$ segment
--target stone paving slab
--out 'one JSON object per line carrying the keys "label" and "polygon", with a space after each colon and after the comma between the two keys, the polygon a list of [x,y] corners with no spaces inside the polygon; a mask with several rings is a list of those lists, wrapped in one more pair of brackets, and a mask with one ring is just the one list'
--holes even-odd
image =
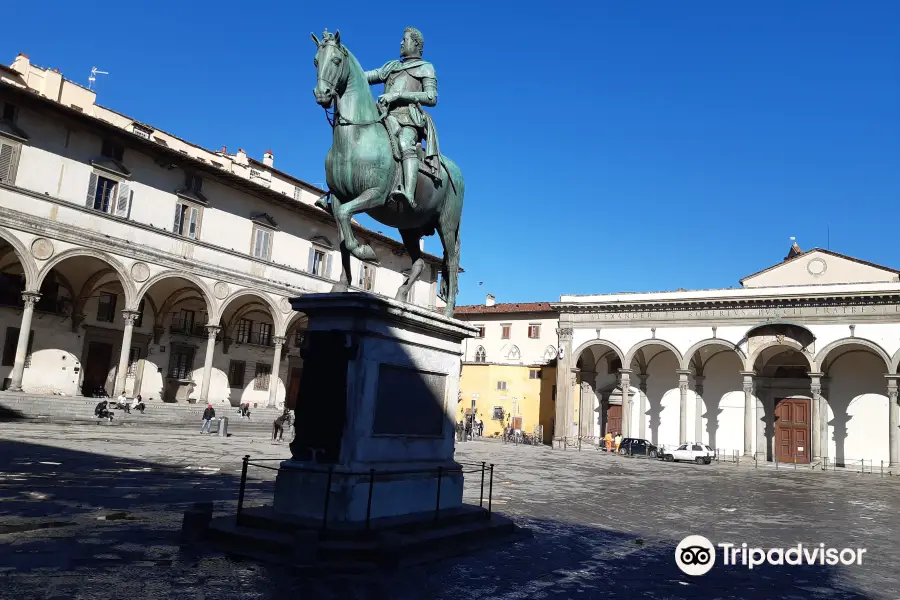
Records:
{"label": "stone paving slab", "polygon": [[[179,546],[177,539],[183,509],[192,502],[214,500],[218,511],[234,511],[241,455],[271,459],[288,457],[287,445],[249,434],[222,438],[162,428],[104,429],[27,424],[0,424],[0,599],[211,598],[435,599],[630,598],[900,598],[900,575],[896,570],[900,479],[864,474],[738,468],[733,465],[674,464],[606,455],[484,442],[459,444],[458,460],[495,462],[494,508],[535,531],[532,539],[453,560],[392,573],[355,577],[302,574]],[[708,575],[693,578],[680,573],[674,562],[674,545],[688,534],[767,548],[805,543],[868,549],[861,566],[762,567],[753,570],[716,565]],[[250,468],[247,499],[251,504],[271,498],[274,471]],[[466,498],[477,503],[479,477],[467,481]]]}

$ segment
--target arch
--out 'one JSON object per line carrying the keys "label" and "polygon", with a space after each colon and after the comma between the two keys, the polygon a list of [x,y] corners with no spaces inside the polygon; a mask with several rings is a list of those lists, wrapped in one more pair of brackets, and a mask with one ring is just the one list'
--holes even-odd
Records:
{"label": "arch", "polygon": [[592,339],[578,347],[572,354],[572,359],[576,361],[583,351],[595,345],[599,345],[606,346],[614,352],[615,352],[618,358],[624,362],[624,357],[625,355],[617,345],[605,339]]}
{"label": "arch", "polygon": [[478,363],[478,362],[482,363],[486,362],[486,352],[483,346],[478,346],[475,353],[475,358],[474,362]]}
{"label": "arch", "polygon": [[685,354],[683,360],[680,364],[680,367],[683,371],[689,369],[690,362],[696,352],[705,347],[716,345],[734,351],[738,356],[742,363],[745,363],[747,358],[745,354],[738,345],[723,339],[715,338],[709,338],[693,344]]}
{"label": "arch", "polygon": [[521,353],[517,345],[513,345],[509,352],[507,356],[508,360],[521,360]]}
{"label": "arch", "polygon": [[786,337],[782,342],[775,341],[764,344],[748,357],[744,364],[744,370],[750,372],[754,370],[754,365],[758,357],[766,350],[770,348],[779,346],[793,349],[806,358],[809,365],[810,371],[817,372],[817,364],[815,361],[800,343]]}
{"label": "arch", "polygon": [[[230,337],[235,330],[240,320],[256,312],[263,313],[267,313],[267,308],[262,302],[248,302],[237,309],[227,323],[220,323],[225,335]],[[272,336],[279,337],[275,328],[274,322]]]}
{"label": "arch", "polygon": [[544,360],[551,361],[557,357],[557,351],[554,346],[550,345],[545,350],[543,356]]}
{"label": "arch", "polygon": [[636,344],[631,348],[623,361],[623,368],[629,369],[637,351],[647,346],[656,345],[662,346],[671,351],[675,356],[680,366],[684,362],[681,354],[675,346],[669,342],[661,339],[654,338],[641,341]]}
{"label": "arch", "polygon": [[891,359],[890,366],[890,374],[896,374],[900,368],[900,348],[894,354]]}
{"label": "arch", "polygon": [[233,293],[223,300],[216,310],[214,322],[211,314],[210,324],[219,324],[224,312],[233,301],[243,296],[251,296],[261,300],[265,305],[269,307],[270,313],[273,323],[273,330],[278,332],[282,331],[282,320],[280,313],[273,300],[261,292],[249,289],[242,289]]}
{"label": "arch", "polygon": [[285,338],[292,328],[300,321],[304,319],[308,319],[307,314],[299,311],[293,311],[288,314],[284,320],[284,325],[283,330],[279,330],[275,335]]}
{"label": "arch", "polygon": [[196,285],[207,305],[207,312],[211,318],[214,313],[216,306],[212,296],[204,282],[198,277],[190,273],[173,271],[170,270],[161,272],[147,280],[135,294],[134,306],[132,310],[136,309],[140,301],[153,285],[165,279],[174,278],[178,278],[186,280]]}
{"label": "arch", "polygon": [[867,347],[871,350],[883,360],[888,373],[894,373],[891,357],[887,353],[881,346],[876,343],[866,339],[853,337],[851,338],[843,338],[832,342],[824,347],[815,357],[815,364],[819,369],[823,369],[829,353],[834,350],[842,346],[851,345],[855,345]]}
{"label": "arch", "polygon": [[123,265],[116,259],[107,253],[89,248],[77,247],[62,252],[48,260],[41,269],[35,281],[36,289],[40,289],[41,284],[48,274],[62,262],[70,258],[85,256],[97,259],[109,265],[117,274],[124,293],[127,307],[133,310],[135,304],[134,300],[136,293],[134,286]]}
{"label": "arch", "polygon": [[30,253],[23,243],[8,229],[0,227],[0,239],[10,244],[22,267],[26,279],[25,286],[25,291],[37,291],[40,286],[37,275],[39,270],[37,264],[32,258]]}
{"label": "arch", "polygon": [[769,327],[775,327],[796,328],[805,331],[814,341],[816,338],[815,334],[806,326],[796,322],[778,319],[775,319],[770,321],[759,323],[749,328],[745,334],[743,339],[749,339],[756,330]]}

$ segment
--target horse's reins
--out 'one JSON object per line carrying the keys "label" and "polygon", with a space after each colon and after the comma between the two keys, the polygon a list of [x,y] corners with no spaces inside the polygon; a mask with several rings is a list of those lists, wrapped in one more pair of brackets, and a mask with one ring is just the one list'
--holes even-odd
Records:
{"label": "horse's reins", "polygon": [[[380,123],[385,119],[388,114],[387,110],[382,111],[382,105],[378,106],[380,116],[373,120],[364,122],[353,122],[340,115],[338,107],[338,87],[336,82],[331,81],[325,77],[320,75],[320,78],[331,87],[332,92],[331,97],[333,109],[331,115],[326,107],[323,108],[327,120],[333,129],[336,125],[359,126],[366,126]],[[338,47],[345,59],[338,80],[343,79],[344,70],[348,68],[349,58],[345,49]],[[331,41],[323,43],[324,45]]]}

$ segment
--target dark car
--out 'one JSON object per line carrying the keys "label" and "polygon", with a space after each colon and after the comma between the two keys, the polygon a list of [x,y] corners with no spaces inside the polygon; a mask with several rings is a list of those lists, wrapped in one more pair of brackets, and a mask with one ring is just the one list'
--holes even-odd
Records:
{"label": "dark car", "polygon": [[624,438],[621,443],[618,450],[619,454],[628,455],[638,457],[657,458],[659,454],[659,448],[648,440],[639,438]]}

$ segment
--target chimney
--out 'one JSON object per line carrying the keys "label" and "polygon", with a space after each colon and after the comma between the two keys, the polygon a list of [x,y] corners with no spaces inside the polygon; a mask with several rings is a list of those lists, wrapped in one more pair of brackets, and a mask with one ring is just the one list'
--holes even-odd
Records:
{"label": "chimney", "polygon": [[249,163],[247,156],[245,152],[242,148],[240,148],[234,158],[236,163],[242,165],[247,166]]}
{"label": "chimney", "polygon": [[494,306],[495,304],[495,296],[489,293],[486,297],[485,306],[490,307]]}
{"label": "chimney", "polygon": [[269,167],[274,168],[274,156],[271,149],[268,149],[263,156],[263,164]]}

